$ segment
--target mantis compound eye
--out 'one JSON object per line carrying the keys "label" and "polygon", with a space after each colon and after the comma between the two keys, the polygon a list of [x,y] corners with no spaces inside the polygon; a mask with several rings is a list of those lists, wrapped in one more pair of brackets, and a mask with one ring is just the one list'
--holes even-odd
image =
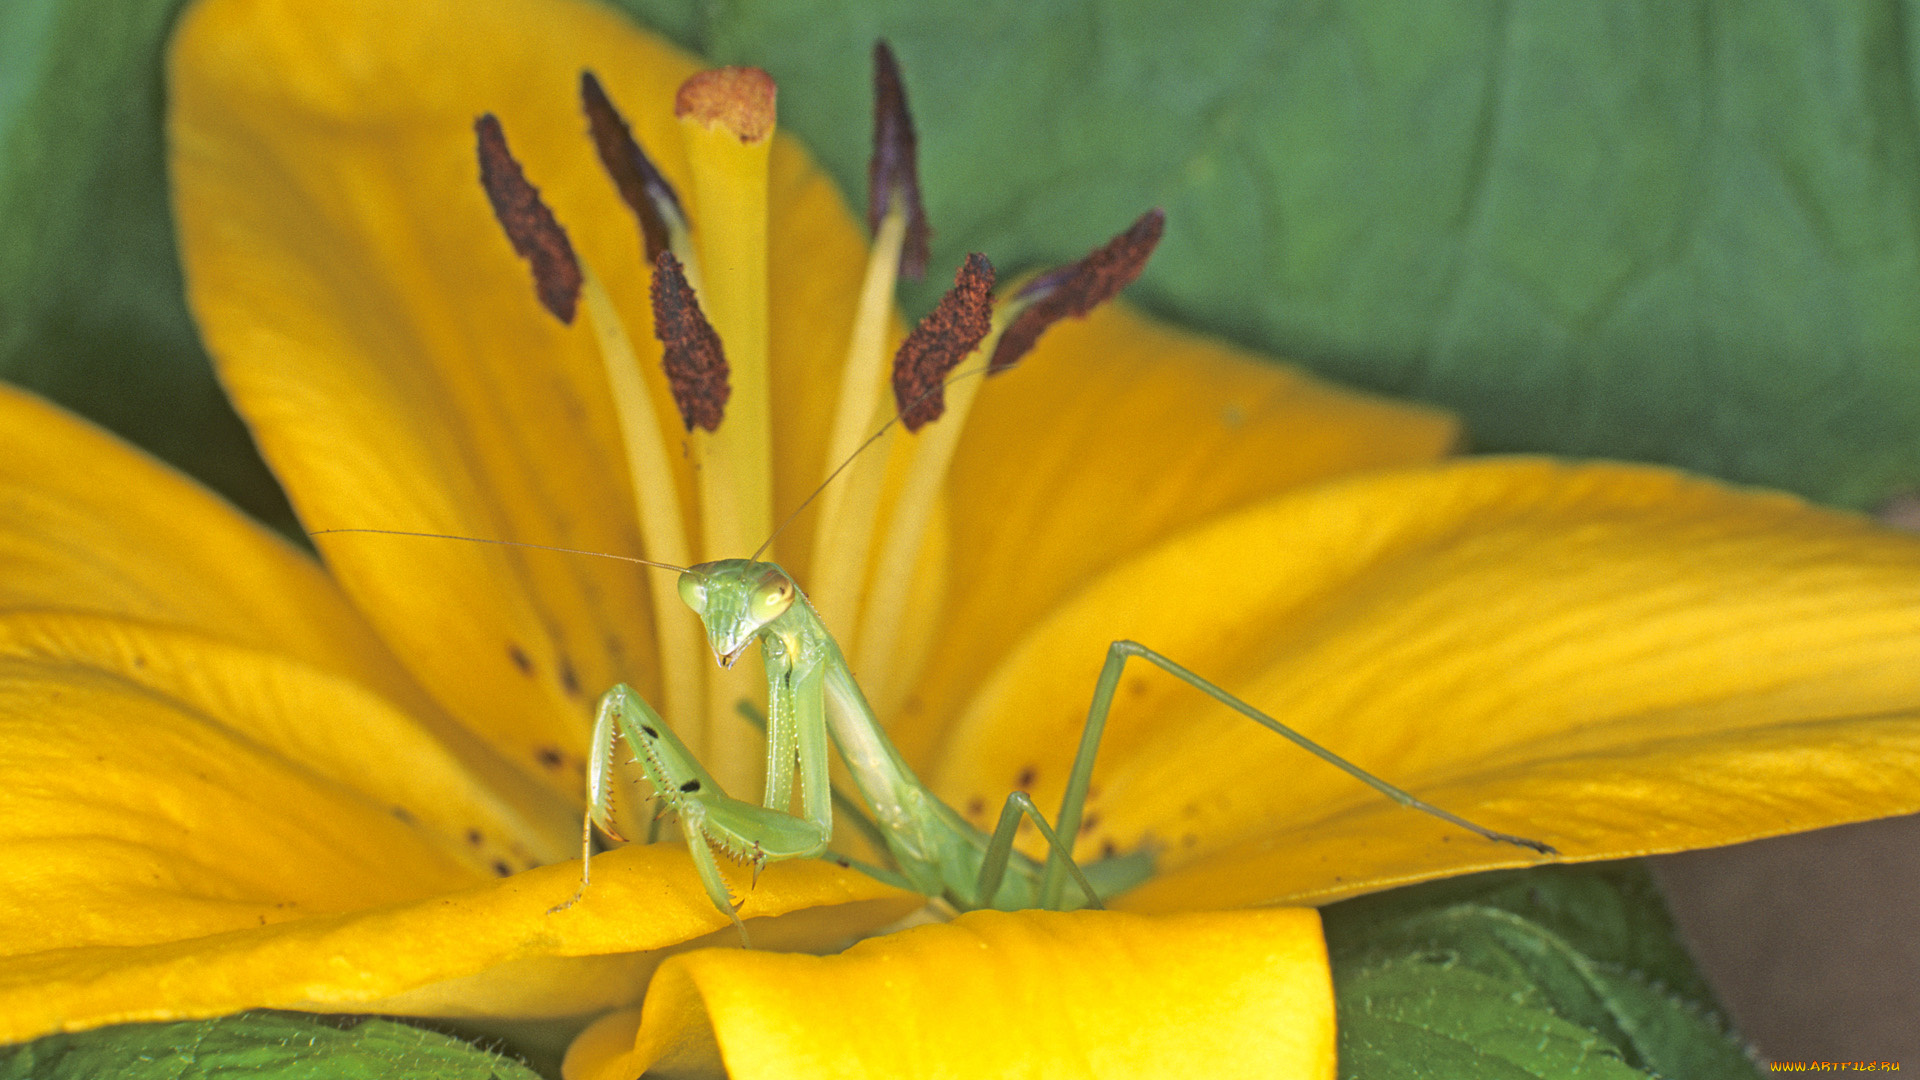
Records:
{"label": "mantis compound eye", "polygon": [[767,576],[755,589],[750,599],[751,613],[755,621],[763,624],[783,614],[792,604],[796,588],[784,575],[775,573]]}
{"label": "mantis compound eye", "polygon": [[705,578],[690,571],[681,575],[678,582],[678,589],[681,600],[697,615],[704,615],[707,603],[707,590]]}

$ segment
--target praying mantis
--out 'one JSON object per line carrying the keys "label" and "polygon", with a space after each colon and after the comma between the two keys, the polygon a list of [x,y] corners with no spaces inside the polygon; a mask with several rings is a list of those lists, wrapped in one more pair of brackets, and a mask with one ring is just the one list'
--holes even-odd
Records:
{"label": "praying mantis", "polygon": [[[892,864],[883,868],[832,856],[878,879],[935,899],[957,910],[1095,907],[1145,880],[1154,871],[1151,851],[1120,853],[1080,866],[1069,846],[1080,830],[1100,741],[1128,660],[1149,662],[1401,803],[1493,841],[1555,855],[1546,843],[1489,829],[1429,804],[1357,766],[1171,659],[1135,641],[1114,641],[1107,651],[1058,812],[1050,822],[1023,790],[1007,795],[991,835],[976,827],[922,783],[890,741],[840,647],[794,579],[776,563],[757,561],[771,539],[753,557],[681,565],[615,556],[679,573],[678,597],[701,621],[715,660],[729,669],[757,642],[764,662],[767,692],[765,785],[758,805],[727,794],[650,704],[626,684],[615,685],[598,700],[588,757],[581,888],[554,912],[570,907],[590,886],[593,830],[620,839],[613,814],[616,741],[624,740],[652,790],[657,812],[676,816],[707,896],[748,941],[737,900],[718,866],[721,854],[759,871],[771,862],[825,856],[835,836],[830,757],[837,750],[870,817],[858,817]],[[880,431],[900,422],[909,432],[941,414],[939,394],[964,356],[991,355],[984,375],[1012,366],[1054,320],[1082,316],[1134,280],[1158,240],[1164,215],[1155,209],[1082,261],[1032,280],[1013,295],[1013,315],[997,325],[991,316],[993,268],[982,254],[969,255],[939,307],[910,334],[894,360],[897,413]],[[717,429],[728,392],[720,337],[706,320],[672,238],[682,213],[590,73],[582,73],[583,99],[611,173],[642,219],[649,241],[656,331],[686,428]],[[542,304],[569,324],[585,277],[561,229],[509,153],[498,119],[487,113],[475,122],[484,187],[515,249],[530,261]],[[897,204],[877,212],[900,246],[915,233],[907,218],[919,213],[911,165],[912,137],[891,53],[876,45],[877,116],[875,186]],[[1045,858],[1033,859],[1013,847],[1022,820],[1033,824],[1048,845]],[[827,476],[822,489],[859,453],[858,448]],[[632,426],[642,430],[653,423],[649,406]],[[884,326],[884,298],[870,312]],[[608,306],[588,290],[587,305]]]}
{"label": "praying mantis", "polygon": [[[652,707],[623,683],[599,699],[589,764],[581,894],[587,889],[592,827],[615,836],[611,798],[615,738],[625,738],[663,810],[677,816],[704,887],[746,940],[746,931],[714,853],[721,852],[758,870],[770,862],[823,855],[833,835],[828,744],[837,749],[871,815],[875,831],[895,865],[891,870],[840,860],[877,878],[943,901],[957,910],[1096,907],[1151,875],[1152,857],[1143,852],[1113,856],[1081,868],[1062,839],[1078,832],[1099,745],[1126,661],[1136,658],[1153,664],[1401,803],[1489,839],[1550,855],[1557,853],[1546,843],[1488,829],[1425,802],[1337,755],[1158,652],[1132,641],[1113,641],[1098,680],[1060,809],[1051,825],[1024,791],[1009,793],[992,834],[982,833],[920,782],[889,741],[834,639],[792,578],[775,563],[736,559],[705,563],[682,571],[679,596],[701,620],[717,662],[730,668],[757,640],[765,662],[768,694],[766,788],[762,805],[728,797]],[[1022,819],[1033,822],[1050,848],[1041,862],[1012,849]],[[788,813],[798,779],[802,815]]]}

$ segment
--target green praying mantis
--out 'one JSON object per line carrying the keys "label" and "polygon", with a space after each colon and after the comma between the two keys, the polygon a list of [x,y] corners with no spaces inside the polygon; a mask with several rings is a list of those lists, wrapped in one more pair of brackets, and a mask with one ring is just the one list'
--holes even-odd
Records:
{"label": "green praying mantis", "polygon": [[[960,911],[1095,908],[1153,875],[1151,851],[1121,852],[1081,867],[1066,841],[1079,831],[1102,736],[1128,659],[1148,662],[1398,802],[1492,841],[1551,856],[1559,852],[1544,842],[1487,828],[1427,802],[1349,761],[1170,658],[1132,640],[1113,641],[1099,674],[1061,804],[1051,823],[1023,790],[1008,794],[991,835],[978,829],[923,784],[893,746],[836,641],[793,578],[776,563],[734,558],[685,567],[618,555],[609,557],[678,572],[679,598],[701,619],[715,661],[730,669],[757,641],[765,665],[767,768],[760,805],[729,796],[653,707],[623,682],[598,699],[588,761],[580,888],[552,913],[571,907],[590,888],[593,829],[621,841],[613,813],[616,740],[625,740],[653,793],[656,821],[676,817],[705,891],[750,946],[740,907],[717,862],[721,854],[758,872],[773,862],[826,856],[886,883],[921,893]],[[889,869],[830,853],[837,796],[829,780],[830,748],[837,750],[869,814],[852,818],[894,864]],[[379,529],[335,529],[316,533],[374,533],[500,544],[584,555],[600,553],[499,540]],[[1032,822],[1049,848],[1045,860],[1032,859],[1012,846],[1021,820]],[[801,814],[790,813],[797,784]]]}
{"label": "green praying mantis", "polygon": [[[623,683],[599,699],[589,765],[581,895],[588,886],[592,827],[615,836],[611,798],[615,738],[624,738],[651,786],[660,812],[676,815],[708,896],[747,939],[738,908],[716,861],[716,851],[759,870],[770,862],[825,855],[834,834],[828,746],[836,748],[871,816],[871,830],[894,862],[891,869],[838,859],[879,879],[943,901],[958,910],[1094,907],[1144,880],[1153,871],[1150,853],[1117,854],[1081,868],[1062,839],[1078,832],[1099,745],[1126,661],[1137,658],[1153,664],[1401,803],[1494,841],[1553,855],[1546,843],[1488,829],[1428,803],[1362,769],[1154,650],[1128,640],[1112,642],[1098,680],[1060,809],[1051,824],[1024,791],[1009,793],[991,836],[972,825],[922,783],[894,749],[837,644],[792,578],[774,563],[735,559],[706,563],[681,571],[679,597],[700,617],[717,662],[730,668],[757,640],[765,662],[769,706],[766,721],[768,768],[763,802],[757,805],[727,796],[653,708]],[[1022,819],[1032,822],[1049,846],[1046,860],[1031,859],[1012,847]],[[789,813],[797,779],[802,814]]]}
{"label": "green praying mantis", "polygon": [[[722,855],[759,871],[771,862],[825,856],[834,840],[834,791],[829,777],[830,756],[837,751],[867,812],[848,812],[891,862],[883,868],[834,854],[836,861],[960,910],[1097,907],[1152,875],[1153,855],[1147,850],[1116,854],[1082,866],[1072,857],[1101,741],[1127,661],[1149,662],[1399,802],[1493,841],[1556,855],[1546,843],[1486,828],[1427,803],[1364,770],[1158,652],[1132,641],[1115,641],[1108,648],[1058,812],[1050,822],[1023,790],[1008,794],[991,835],[974,826],[924,785],[893,746],[836,641],[792,577],[777,564],[757,560],[772,538],[752,557],[681,566],[624,556],[610,556],[679,573],[678,596],[701,620],[715,660],[729,669],[757,642],[766,668],[766,769],[763,797],[758,805],[728,795],[648,702],[624,683],[611,688],[598,701],[588,760],[580,890],[554,912],[573,905],[589,888],[594,828],[620,840],[613,814],[616,742],[624,740],[652,790],[657,814],[676,817],[706,893],[748,941],[740,906],[718,864]],[[985,256],[970,255],[941,308],[908,338],[896,360],[897,414],[859,448],[864,449],[895,423],[906,424],[952,379],[994,372],[1014,362],[1053,319],[1084,314],[1132,281],[1157,242],[1163,215],[1153,210],[1082,262],[1036,279],[1015,295],[1023,307],[992,345],[985,345],[993,275]],[[515,248],[532,261],[543,305],[567,323],[582,276],[577,264],[564,274],[572,249],[509,153],[497,119],[488,114],[476,121],[483,184]],[[718,362],[718,343],[669,245],[655,254],[655,324],[669,361],[691,362],[703,346]],[[890,50],[876,44],[876,185],[919,208],[910,163],[913,139]],[[597,133],[614,143],[622,191],[664,187],[589,72],[582,77],[583,97]],[[1021,822],[1030,822],[1045,840],[1047,855],[1037,860],[1013,848]],[[950,377],[952,366],[977,349],[993,358],[984,369]],[[715,425],[724,393],[711,404],[712,424],[681,408],[688,427]],[[677,201],[667,196],[652,213],[680,221]],[[475,539],[377,529],[318,530]],[[943,349],[947,359],[921,373],[917,367]],[[823,490],[861,451],[857,448],[820,486]],[[628,200],[641,211],[656,197],[643,192]]]}

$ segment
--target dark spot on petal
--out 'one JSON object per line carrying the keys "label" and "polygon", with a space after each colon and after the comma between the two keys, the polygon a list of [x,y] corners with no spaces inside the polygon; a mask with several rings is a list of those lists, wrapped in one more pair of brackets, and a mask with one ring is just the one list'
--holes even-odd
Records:
{"label": "dark spot on petal", "polygon": [[568,657],[563,654],[559,661],[559,674],[563,689],[568,695],[576,698],[581,696],[581,687],[576,673]]}
{"label": "dark spot on petal", "polygon": [[534,666],[531,659],[518,643],[509,642],[507,648],[509,658],[518,670],[525,676],[531,676],[534,672]]}
{"label": "dark spot on petal", "polygon": [[1100,825],[1101,821],[1100,814],[1094,813],[1086,816],[1083,820],[1080,827],[1079,832],[1084,835],[1090,833]]}
{"label": "dark spot on petal", "polygon": [[555,747],[547,746],[537,750],[536,755],[538,762],[544,767],[550,769],[559,769],[564,765],[565,756],[561,750]]}
{"label": "dark spot on petal", "polygon": [[481,846],[484,842],[484,837],[482,832],[476,828],[470,828],[466,834],[466,838],[469,844],[475,846]]}
{"label": "dark spot on petal", "polygon": [[1184,847],[1191,848],[1197,846],[1198,842],[1198,837],[1192,833],[1187,833],[1182,835],[1180,844]]}
{"label": "dark spot on petal", "polygon": [[415,819],[413,814],[403,806],[395,805],[390,808],[390,812],[394,818],[405,824],[411,825],[415,823]]}
{"label": "dark spot on petal", "polygon": [[1036,766],[1029,765],[1025,767],[1017,774],[1014,785],[1017,790],[1030,792],[1037,778]]}
{"label": "dark spot on petal", "polygon": [[512,875],[512,869],[504,860],[495,860],[492,864],[492,868],[496,875],[503,878]]}
{"label": "dark spot on petal", "polygon": [[1116,843],[1110,839],[1102,842],[1100,850],[1102,859],[1116,858],[1119,852]]}
{"label": "dark spot on petal", "polygon": [[1148,681],[1144,678],[1128,679],[1127,690],[1130,695],[1137,698],[1144,696],[1149,692]]}
{"label": "dark spot on petal", "polygon": [[976,818],[984,815],[986,807],[985,801],[982,797],[976,796],[969,800],[966,810],[967,816]]}
{"label": "dark spot on petal", "polygon": [[1182,808],[1182,815],[1189,818],[1199,817],[1201,813],[1201,808],[1197,802],[1188,802]]}

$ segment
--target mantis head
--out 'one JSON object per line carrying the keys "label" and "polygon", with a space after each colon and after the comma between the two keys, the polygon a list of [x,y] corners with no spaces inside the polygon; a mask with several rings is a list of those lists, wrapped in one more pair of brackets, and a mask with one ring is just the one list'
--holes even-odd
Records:
{"label": "mantis head", "polygon": [[800,593],[796,585],[778,565],[735,559],[700,564],[684,572],[678,581],[681,599],[700,617],[708,633],[710,646],[721,665],[730,668],[768,625],[787,613]]}

